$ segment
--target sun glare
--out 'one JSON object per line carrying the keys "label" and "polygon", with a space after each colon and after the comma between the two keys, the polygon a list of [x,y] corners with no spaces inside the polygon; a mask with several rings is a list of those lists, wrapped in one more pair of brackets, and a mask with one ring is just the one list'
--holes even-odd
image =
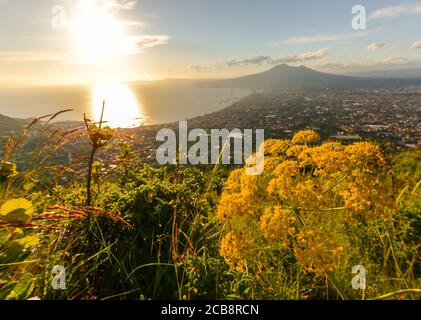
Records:
{"label": "sun glare", "polygon": [[126,128],[139,126],[142,122],[142,117],[139,104],[134,94],[127,85],[119,83],[106,83],[95,85],[92,90],[92,111],[94,115],[94,120],[99,121],[101,117],[102,107],[103,101],[105,101],[104,121],[106,121],[106,125],[115,128]]}
{"label": "sun glare", "polygon": [[124,55],[130,54],[135,49],[128,35],[127,35],[123,24],[106,11],[101,10],[89,9],[78,13],[72,24],[73,33],[78,49],[83,56],[93,63],[98,63],[114,59]]}

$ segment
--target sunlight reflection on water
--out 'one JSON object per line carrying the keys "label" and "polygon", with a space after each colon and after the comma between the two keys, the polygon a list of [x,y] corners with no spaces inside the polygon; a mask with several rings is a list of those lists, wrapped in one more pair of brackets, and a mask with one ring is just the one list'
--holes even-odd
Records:
{"label": "sunlight reflection on water", "polygon": [[105,106],[104,117],[105,125],[115,128],[123,128],[136,127],[142,125],[142,118],[141,107],[135,95],[132,91],[129,86],[121,83],[101,83],[92,87],[91,93],[92,104],[91,106],[94,117],[94,121],[100,121],[103,102],[105,100]]}

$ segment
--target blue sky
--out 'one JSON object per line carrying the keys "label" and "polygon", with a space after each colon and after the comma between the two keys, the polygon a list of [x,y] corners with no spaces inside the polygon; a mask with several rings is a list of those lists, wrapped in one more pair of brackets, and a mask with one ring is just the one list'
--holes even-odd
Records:
{"label": "blue sky", "polygon": [[[0,0],[0,83],[65,83],[94,82],[99,77],[114,77],[124,80],[178,78],[206,78],[235,76],[265,70],[278,63],[286,62],[293,65],[305,65],[328,72],[346,73],[377,69],[421,67],[421,1],[406,2],[387,0],[356,1],[344,0],[303,1],[261,0],[54,0]],[[98,41],[92,25],[85,26],[86,32],[79,31],[77,38],[85,37],[84,48],[76,48],[72,22],[80,15],[81,6],[90,10],[102,9],[124,26],[124,31],[106,43]],[[362,5],[367,9],[367,30],[353,30],[351,24],[353,16],[351,10],[354,5]],[[57,30],[51,26],[53,8],[60,4],[65,10],[67,26]],[[97,54],[89,44],[94,42],[106,51],[114,53],[116,46],[130,44],[133,48],[104,57]],[[86,38],[86,34],[92,35],[93,39]]]}

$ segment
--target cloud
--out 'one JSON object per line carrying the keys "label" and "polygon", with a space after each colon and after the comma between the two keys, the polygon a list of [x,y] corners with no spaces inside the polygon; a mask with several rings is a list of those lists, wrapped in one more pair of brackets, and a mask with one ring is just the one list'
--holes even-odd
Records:
{"label": "cloud", "polygon": [[395,65],[404,64],[408,62],[410,60],[406,57],[388,57],[390,58],[386,58],[380,61],[380,63],[388,65]]}
{"label": "cloud", "polygon": [[[302,61],[313,60],[323,58],[329,55],[330,55],[330,51],[326,48],[324,48],[316,51],[308,52],[300,54],[297,56],[291,56],[286,58],[286,60],[289,60],[289,62],[297,62]],[[278,59],[281,60],[283,59]]]}
{"label": "cloud", "polygon": [[270,56],[262,55],[257,56],[240,60],[236,59],[232,60],[228,60],[221,63],[200,65],[191,66],[191,68],[197,71],[202,71],[212,69],[221,69],[225,67],[241,66],[256,65],[260,65],[264,64],[269,65],[275,65],[285,63],[295,63],[313,60],[320,59],[332,54],[327,48],[323,48],[316,51],[308,52],[303,53],[295,55],[288,55],[278,58],[274,58]]}
{"label": "cloud", "polygon": [[255,57],[249,58],[242,60],[233,60],[225,61],[225,64],[228,66],[249,65],[259,65],[265,62],[271,63],[269,62],[273,59],[269,56],[265,56],[261,55]]}
{"label": "cloud", "polygon": [[154,35],[152,36],[132,36],[131,39],[135,44],[135,45],[139,52],[143,51],[145,49],[151,48],[156,46],[168,44],[170,37],[163,35]]}
{"label": "cloud", "polygon": [[385,43],[373,42],[375,43],[371,43],[367,48],[367,50],[372,51],[374,51],[385,47],[386,45]]}
{"label": "cloud", "polygon": [[327,48],[323,48],[316,51],[308,52],[296,55],[287,55],[280,58],[273,58],[269,56],[258,56],[241,60],[234,60],[226,61],[226,65],[230,66],[245,65],[259,65],[263,63],[268,63],[266,64],[274,65],[284,63],[293,63],[306,61],[318,59],[328,56],[330,52]]}
{"label": "cloud", "polygon": [[283,45],[294,44],[298,45],[305,44],[321,43],[326,42],[342,41],[351,40],[357,38],[363,38],[368,36],[376,32],[383,30],[382,28],[377,28],[364,31],[348,33],[338,34],[319,34],[300,36],[295,36],[282,41],[273,41],[268,44],[272,47],[277,47]]}
{"label": "cloud", "polygon": [[402,5],[398,5],[381,8],[382,9],[377,10],[370,15],[369,19],[374,19],[391,18],[403,15],[404,14],[421,14],[421,4],[400,4]]}
{"label": "cloud", "polygon": [[416,41],[412,44],[410,48],[413,49],[421,49],[421,40],[418,40]]}
{"label": "cloud", "polygon": [[86,9],[93,8],[107,10],[132,10],[137,3],[137,0],[76,0],[76,6],[77,8]]}
{"label": "cloud", "polygon": [[[90,60],[81,55],[75,54],[69,54],[49,52],[16,51],[0,51],[0,63],[8,63],[12,62],[25,63],[41,63],[45,62],[50,63],[55,63],[53,62],[68,64],[84,64],[89,63]],[[170,41],[170,37],[163,35],[153,35],[147,36],[141,35],[143,36],[130,36],[125,39],[128,43],[128,47],[130,47],[130,52],[126,52],[123,54],[131,55],[140,53],[147,49],[166,44]]]}
{"label": "cloud", "polygon": [[339,73],[349,73],[369,71],[376,70],[388,70],[409,68],[421,66],[421,60],[412,60],[406,57],[389,57],[384,59],[376,60],[368,59],[370,60],[365,60],[349,62],[334,62],[322,63],[314,64],[312,67],[328,72]]}
{"label": "cloud", "polygon": [[318,34],[316,35],[306,36],[292,37],[286,40],[279,43],[280,42],[275,42],[271,43],[274,45],[281,44],[304,44],[313,43],[326,42],[343,40],[344,39],[344,35],[326,35]]}

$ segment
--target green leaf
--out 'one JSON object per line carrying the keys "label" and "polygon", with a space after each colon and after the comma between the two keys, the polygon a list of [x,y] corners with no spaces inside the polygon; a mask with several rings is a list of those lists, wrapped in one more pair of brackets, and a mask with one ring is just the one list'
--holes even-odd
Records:
{"label": "green leaf", "polygon": [[6,201],[0,208],[0,220],[10,223],[24,224],[29,222],[31,218],[34,211],[33,206],[31,202],[23,198],[15,199]]}
{"label": "green leaf", "polygon": [[23,238],[18,240],[15,240],[15,242],[22,246],[23,246],[24,249],[26,249],[34,247],[39,243],[40,239],[36,236],[27,236]]}
{"label": "green leaf", "polygon": [[14,288],[6,298],[6,300],[18,300],[27,299],[31,294],[34,289],[34,279],[30,278],[24,278],[18,282]]}

